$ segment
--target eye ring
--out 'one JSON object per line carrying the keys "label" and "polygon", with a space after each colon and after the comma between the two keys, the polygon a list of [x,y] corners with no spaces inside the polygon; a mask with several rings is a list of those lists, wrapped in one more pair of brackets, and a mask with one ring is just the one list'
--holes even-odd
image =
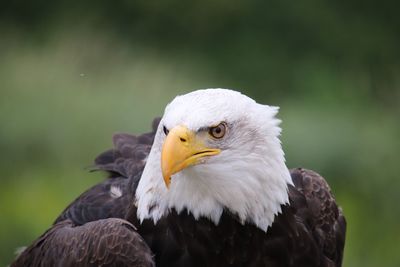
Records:
{"label": "eye ring", "polygon": [[227,126],[225,122],[222,122],[216,126],[210,127],[208,132],[213,138],[217,139],[221,139],[225,135]]}
{"label": "eye ring", "polygon": [[168,135],[169,131],[166,127],[167,126],[163,126],[163,131],[165,135]]}

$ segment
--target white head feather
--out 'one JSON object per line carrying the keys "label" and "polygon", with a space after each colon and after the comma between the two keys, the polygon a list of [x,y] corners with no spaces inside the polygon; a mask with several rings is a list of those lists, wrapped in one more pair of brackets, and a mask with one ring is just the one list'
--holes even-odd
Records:
{"label": "white head feather", "polygon": [[[171,209],[175,209],[178,213],[186,209],[196,218],[207,217],[217,225],[224,209],[236,214],[242,223],[249,222],[266,231],[273,222],[275,215],[281,212],[281,205],[288,203],[287,187],[292,181],[286,165],[279,137],[281,130],[279,126],[280,120],[275,117],[278,111],[277,107],[258,104],[252,99],[235,91],[224,89],[208,89],[196,91],[177,97],[166,107],[164,115],[159,125],[152,148],[136,192],[139,220],[143,220],[149,218],[156,222],[163,216],[167,215]],[[178,125],[184,125],[193,132],[202,128],[216,125],[225,121],[228,125],[227,132],[223,138],[212,143],[221,149],[221,153],[206,159],[203,163],[191,166],[173,175],[169,190],[164,183],[161,170],[161,151],[165,136],[163,132],[163,127],[170,129]]]}

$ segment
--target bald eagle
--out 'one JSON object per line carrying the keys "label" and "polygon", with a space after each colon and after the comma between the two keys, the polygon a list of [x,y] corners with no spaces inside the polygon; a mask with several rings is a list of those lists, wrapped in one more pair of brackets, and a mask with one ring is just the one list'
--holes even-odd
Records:
{"label": "bald eagle", "polygon": [[107,171],[110,175],[106,180],[90,188],[69,205],[56,220],[53,226],[24,251],[11,266],[199,266],[341,266],[345,239],[346,222],[341,210],[337,205],[326,181],[318,173],[300,168],[290,170],[286,167],[284,155],[279,138],[281,132],[280,121],[276,116],[279,108],[257,103],[252,99],[238,92],[225,89],[205,89],[177,97],[166,107],[163,117],[153,122],[153,131],[142,135],[116,134],[113,138],[114,148],[103,153],[95,159],[95,170]]}

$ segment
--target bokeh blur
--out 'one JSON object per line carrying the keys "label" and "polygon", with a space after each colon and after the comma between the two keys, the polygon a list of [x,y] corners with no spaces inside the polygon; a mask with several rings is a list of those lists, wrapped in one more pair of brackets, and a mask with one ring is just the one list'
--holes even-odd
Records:
{"label": "bokeh blur", "polygon": [[282,139],[289,167],[303,166],[321,173],[328,181],[347,217],[348,227],[344,261],[344,266],[400,266],[400,200],[398,172],[400,143],[400,32],[399,5],[394,1],[351,0],[345,1],[245,1],[210,0],[178,1],[89,1],[45,0],[29,1],[15,0],[1,3],[0,9],[0,266],[6,266],[12,259],[16,248],[28,244],[46,230],[63,208],[88,187],[102,180],[105,174],[87,172],[95,156],[111,146],[111,137],[114,132],[140,133],[149,130],[153,117],[161,115],[165,106],[175,95],[201,88],[218,87],[237,89],[263,103],[280,106],[283,131]]}

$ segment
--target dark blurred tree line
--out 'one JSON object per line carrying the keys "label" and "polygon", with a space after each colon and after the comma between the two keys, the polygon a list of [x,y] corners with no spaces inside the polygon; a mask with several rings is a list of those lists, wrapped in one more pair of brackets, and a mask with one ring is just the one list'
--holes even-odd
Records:
{"label": "dark blurred tree line", "polygon": [[[39,43],[51,32],[61,25],[72,30],[78,30],[83,25],[88,25],[98,31],[110,32],[128,42],[154,47],[172,56],[190,57],[194,55],[211,62],[215,67],[214,72],[232,87],[239,88],[245,87],[252,92],[255,97],[266,95],[279,98],[288,94],[302,98],[306,98],[314,94],[312,86],[303,82],[302,75],[324,75],[323,70],[313,69],[316,64],[327,68],[329,73],[348,80],[353,80],[351,84],[333,88],[344,92],[334,94],[344,98],[352,98],[356,102],[358,97],[364,97],[363,101],[371,101],[396,110],[400,99],[398,73],[400,69],[400,33],[399,4],[395,1],[352,0],[348,1],[243,1],[215,1],[211,0],[193,1],[149,1],[145,0],[133,1],[85,1],[73,2],[64,0],[52,1],[47,0],[27,1],[3,1],[0,10],[0,20],[3,30],[17,30],[28,34]],[[347,91],[358,90],[356,94]]]}

